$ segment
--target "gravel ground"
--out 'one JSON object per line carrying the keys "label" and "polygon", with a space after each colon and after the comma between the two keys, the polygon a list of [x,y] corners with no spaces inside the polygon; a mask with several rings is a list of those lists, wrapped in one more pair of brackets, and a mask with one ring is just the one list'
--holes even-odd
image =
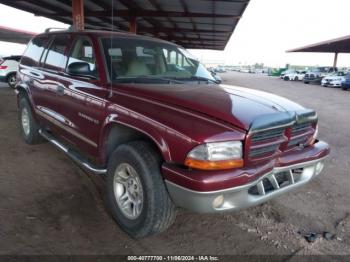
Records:
{"label": "gravel ground", "polygon": [[[103,203],[104,191],[102,179],[85,173],[63,154],[47,143],[35,146],[28,146],[21,139],[18,127],[16,101],[13,91],[3,86],[0,91],[0,254],[153,254],[210,254],[214,255],[233,254],[245,255],[258,254],[272,254],[289,255],[292,262],[295,254],[350,254],[350,219],[349,194],[350,182],[349,172],[350,164],[350,92],[295,82],[286,82],[282,80],[265,76],[230,72],[222,75],[224,83],[243,86],[266,91],[284,96],[318,111],[320,122],[320,138],[330,143],[332,150],[331,156],[326,160],[326,167],[322,175],[303,188],[262,205],[236,213],[221,215],[201,215],[179,210],[176,222],[167,232],[146,239],[134,240],[121,231],[108,214]],[[310,232],[318,233],[316,241],[309,244],[302,235]],[[321,236],[324,231],[334,234],[333,240],[326,240]],[[319,257],[318,260],[329,261],[329,257]]]}

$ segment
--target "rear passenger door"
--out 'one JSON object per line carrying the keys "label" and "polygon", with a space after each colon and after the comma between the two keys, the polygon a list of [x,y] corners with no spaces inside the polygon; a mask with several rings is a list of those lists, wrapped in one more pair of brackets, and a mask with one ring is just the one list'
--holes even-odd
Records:
{"label": "rear passenger door", "polygon": [[66,54],[70,40],[70,35],[66,34],[58,34],[52,38],[48,49],[44,51],[41,61],[41,68],[40,72],[42,79],[35,87],[40,90],[41,99],[37,106],[38,114],[50,122],[52,127],[57,130],[61,130],[56,127],[62,128],[67,121],[60,113],[62,105],[64,101],[64,87],[60,82],[58,77],[62,72],[67,62],[67,58]]}
{"label": "rear passenger door", "polygon": [[39,36],[30,41],[23,55],[19,68],[19,75],[18,73],[19,80],[22,85],[27,86],[30,90],[32,100],[31,102],[34,108],[43,104],[44,102],[44,93],[42,89],[43,85],[45,82],[44,76],[41,70],[40,61],[42,58],[44,51],[47,47],[49,43],[50,39],[47,35],[42,35],[44,36]]}

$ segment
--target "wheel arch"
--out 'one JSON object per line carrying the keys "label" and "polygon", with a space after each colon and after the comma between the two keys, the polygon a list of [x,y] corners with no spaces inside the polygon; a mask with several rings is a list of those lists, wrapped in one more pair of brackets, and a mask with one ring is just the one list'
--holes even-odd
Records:
{"label": "wheel arch", "polygon": [[15,90],[17,97],[17,102],[19,103],[20,98],[22,97],[26,97],[30,103],[33,110],[31,95],[30,97],[29,90],[29,89],[27,85],[25,84],[21,84],[21,83],[17,85],[16,86],[15,88],[16,92]]}
{"label": "wheel arch", "polygon": [[7,72],[6,79],[7,81],[9,77],[14,74],[16,75],[17,73],[17,71],[12,71],[8,73]]}
{"label": "wheel arch", "polygon": [[35,109],[34,102],[30,93],[30,90],[28,86],[24,83],[20,83],[16,85],[15,90],[17,97],[17,105],[19,108],[19,102],[22,97],[25,97],[28,101],[30,105],[33,115],[33,117],[38,121],[37,116],[35,113]]}
{"label": "wheel arch", "polygon": [[116,147],[122,144],[133,141],[146,141],[152,145],[156,151],[157,151],[164,161],[170,161],[171,159],[167,144],[166,144],[164,139],[158,134],[151,134],[147,133],[143,130],[129,124],[121,122],[116,122],[112,121],[114,122],[110,122],[103,127],[100,138],[100,150],[99,155],[100,161],[104,164],[108,162],[108,158]]}

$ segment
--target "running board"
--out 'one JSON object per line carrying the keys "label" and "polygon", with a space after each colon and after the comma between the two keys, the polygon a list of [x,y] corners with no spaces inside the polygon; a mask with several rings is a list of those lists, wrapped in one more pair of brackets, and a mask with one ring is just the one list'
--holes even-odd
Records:
{"label": "running board", "polygon": [[107,169],[101,169],[92,165],[88,160],[83,157],[77,152],[69,148],[56,140],[52,135],[45,131],[41,129],[39,131],[40,135],[58,148],[66,154],[75,162],[78,164],[85,170],[95,174],[102,175],[107,173]]}

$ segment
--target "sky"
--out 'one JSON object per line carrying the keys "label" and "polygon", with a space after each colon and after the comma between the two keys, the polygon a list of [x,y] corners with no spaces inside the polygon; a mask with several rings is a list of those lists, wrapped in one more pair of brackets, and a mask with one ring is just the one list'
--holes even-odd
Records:
{"label": "sky", "polygon": [[[286,50],[334,38],[350,35],[350,17],[349,13],[350,7],[350,0],[251,0],[234,33],[224,51],[196,50],[190,50],[193,54],[205,63],[214,63],[218,62],[228,65],[263,63],[268,66],[281,67],[288,63],[293,65],[324,66],[331,66],[333,62],[333,54],[305,53],[285,53]],[[67,27],[67,25],[41,17],[37,17],[31,14],[2,5],[0,5],[0,25],[39,33],[50,27]],[[26,49],[24,45],[0,42],[0,55],[20,54]],[[338,65],[350,67],[350,54],[339,54]]]}

